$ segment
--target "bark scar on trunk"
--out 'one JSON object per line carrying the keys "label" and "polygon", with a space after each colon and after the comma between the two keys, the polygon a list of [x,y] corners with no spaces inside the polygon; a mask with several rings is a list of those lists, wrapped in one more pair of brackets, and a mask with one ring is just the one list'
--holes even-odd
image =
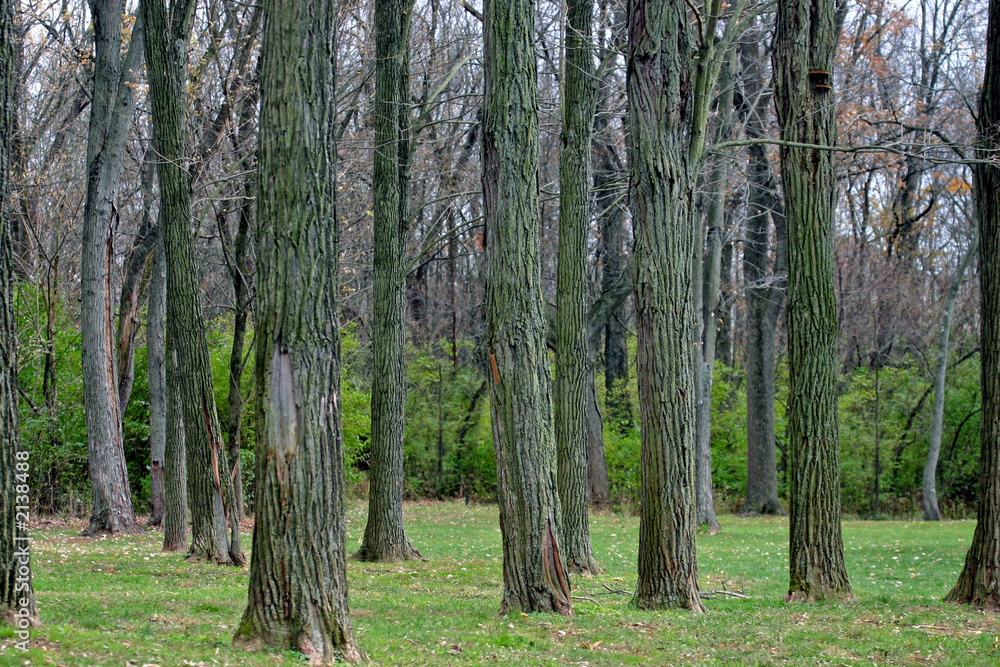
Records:
{"label": "bark scar on trunk", "polygon": [[272,386],[269,396],[271,413],[277,417],[272,421],[269,435],[275,451],[282,459],[279,469],[279,476],[284,466],[297,452],[297,407],[295,399],[294,378],[291,356],[287,353],[281,351],[280,343],[275,345],[271,368],[272,375],[271,380]]}
{"label": "bark scar on trunk", "polygon": [[557,545],[552,529],[550,517],[546,521],[546,527],[542,549],[543,573],[547,584],[556,602],[556,611],[563,613],[570,613],[570,587],[563,568]]}
{"label": "bark scar on trunk", "polygon": [[207,398],[205,394],[204,388],[202,388],[202,397],[201,406],[206,427],[211,455],[213,478],[214,485],[221,501],[222,497],[222,489],[217,450],[217,443],[212,426],[211,416],[209,412]]}
{"label": "bark scar on trunk", "polygon": [[490,358],[494,380],[495,384],[499,384],[500,380],[498,371],[498,367],[494,351],[491,347],[490,354]]}

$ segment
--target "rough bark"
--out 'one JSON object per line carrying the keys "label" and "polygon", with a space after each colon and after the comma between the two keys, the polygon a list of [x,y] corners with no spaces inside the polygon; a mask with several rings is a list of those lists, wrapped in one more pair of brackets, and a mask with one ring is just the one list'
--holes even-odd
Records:
{"label": "rough bark", "polygon": [[313,663],[332,664],[338,658],[353,662],[366,659],[354,638],[348,609],[344,507],[345,470],[340,398],[340,336],[337,310],[339,247],[335,199],[335,93],[334,70],[336,3],[331,0],[266,0],[262,50],[260,146],[257,207],[258,293],[257,370],[257,420],[255,525],[247,607],[233,643],[252,649],[264,646],[302,651]]}
{"label": "rough bark", "polygon": [[[788,340],[790,376],[789,406],[790,558],[789,601],[853,598],[844,561],[840,517],[839,454],[836,387],[838,327],[833,264],[833,229],[836,189],[831,151],[782,145],[781,150],[782,173],[788,224]],[[832,71],[837,35],[834,0],[779,0],[773,49],[774,91],[782,140],[820,146],[834,146],[836,133]]]}
{"label": "rough bark", "polygon": [[[230,353],[227,432],[230,475],[236,509],[235,513],[241,521],[246,516],[241,457],[242,443],[242,429],[245,401],[241,390],[243,377],[247,361],[244,357],[248,324],[252,308],[253,297],[250,287],[252,269],[249,257],[250,234],[255,224],[254,192],[256,185],[256,160],[250,156],[250,173],[243,180],[243,199],[239,206],[236,238],[230,240],[229,226],[221,220],[225,246],[229,247],[226,260],[233,286],[235,306],[234,313],[233,341]],[[239,110],[239,124],[236,135],[236,148],[253,151],[256,147],[256,114],[259,98],[259,61],[248,91],[242,98]],[[261,10],[259,5],[254,9],[241,51],[240,60],[244,68],[259,31]]]}
{"label": "rough bark", "polygon": [[[716,357],[724,366],[729,367],[733,366],[732,341],[732,298],[734,290],[732,273],[733,259],[733,240],[724,240],[722,248],[720,272],[721,276],[720,287],[720,298],[722,306],[717,313]],[[731,201],[726,210],[726,217],[725,230],[733,229],[734,207]]]}
{"label": "rough bark", "polygon": [[597,90],[592,47],[593,0],[568,0],[562,106],[562,128],[560,162],[559,226],[556,301],[556,341],[554,418],[557,455],[557,480],[562,512],[563,553],[568,568],[574,572],[596,574],[599,570],[591,549],[587,495],[588,487],[588,385],[594,385],[592,358],[587,339],[587,244],[590,220],[590,158]]}
{"label": "rough bark", "polygon": [[973,194],[979,225],[980,247],[981,351],[982,413],[979,494],[976,529],[963,569],[955,586],[946,597],[946,601],[971,604],[992,611],[1000,611],[1000,481],[1000,168],[994,160],[1000,145],[1000,0],[990,0],[984,82],[981,92],[977,122],[976,156],[980,161],[973,166]]}
{"label": "rough bark", "polygon": [[[785,514],[778,495],[775,420],[775,382],[777,321],[784,303],[786,262],[785,221],[783,203],[778,195],[777,184],[764,146],[756,144],[747,147],[748,167],[748,210],[743,258],[743,270],[746,284],[746,367],[747,389],[747,490],[741,514]],[[766,56],[761,44],[762,32],[754,29],[740,51],[745,73],[740,110],[745,120],[746,135],[752,139],[766,138],[772,96],[764,84],[761,61]],[[774,224],[775,261],[772,271],[768,271],[771,251],[770,232],[771,220]]]}
{"label": "rough bark", "polygon": [[[166,426],[164,452],[164,533],[163,550],[170,552],[188,550],[188,537],[189,509],[187,463],[183,409],[176,387],[178,372],[178,356],[172,348],[170,338],[165,338]],[[164,293],[162,302],[165,316],[166,310],[166,296]],[[166,276],[166,268],[164,264],[162,271]]]}
{"label": "rough bark", "polygon": [[[187,169],[188,155],[186,124],[186,51],[195,3],[190,0],[173,0],[169,13],[161,0],[143,0],[140,6],[147,27],[146,56],[153,124],[154,146],[159,156],[158,177],[161,196],[160,228],[164,236],[167,272],[167,344],[171,354],[176,354],[176,367],[171,390],[176,392],[183,416],[192,527],[191,558],[227,565],[241,565],[245,563],[240,544],[235,504],[230,497],[231,535],[227,541],[225,509],[223,499],[223,476],[228,477],[222,431],[216,410],[211,365],[201,308],[198,275],[194,257],[194,242],[190,205],[190,174]],[[232,484],[224,486],[232,496]]]}
{"label": "rough bark", "polygon": [[692,114],[691,37],[686,4],[676,1],[628,0],[629,49],[627,63],[627,83],[631,145],[631,195],[635,228],[634,289],[638,335],[637,359],[641,426],[641,511],[638,557],[638,581],[633,603],[644,609],[675,607],[704,612],[698,590],[695,545],[695,391],[693,357],[695,322],[692,266],[694,231],[689,222],[694,178],[689,160],[689,126]]}
{"label": "rough bark", "polygon": [[[702,198],[704,211],[704,222],[696,217],[693,221],[699,231],[697,235],[706,234],[704,243],[697,237],[695,247],[696,305],[701,334],[700,344],[696,346],[696,480],[697,520],[699,525],[707,525],[713,534],[721,529],[715,513],[712,475],[711,424],[712,391],[716,345],[716,313],[720,305],[722,253],[726,202],[725,189],[729,166],[729,155],[720,155],[712,166]],[[735,130],[733,106],[733,85],[737,72],[735,54],[729,53],[720,80],[719,89],[716,142],[730,141]]]}
{"label": "rough bark", "polygon": [[12,0],[1,0],[0,5],[0,213],[0,288],[0,511],[0,619],[15,624],[17,639],[27,640],[26,628],[39,622],[38,610],[33,590],[27,525],[30,500],[28,476],[31,464],[28,452],[20,449],[20,429],[18,409],[16,331],[14,300],[13,246],[15,242],[14,217],[6,214],[8,201],[12,134],[15,26]]}
{"label": "rough bark", "polygon": [[484,35],[485,87],[483,103],[483,181],[487,275],[486,296],[486,345],[490,363],[492,423],[504,554],[502,611],[571,613],[569,585],[564,572],[560,534],[561,510],[556,487],[556,455],[551,412],[550,373],[545,340],[545,316],[541,289],[539,193],[538,176],[539,153],[537,83],[534,49],[534,0],[487,0],[484,9]]}
{"label": "rough bark", "polygon": [[946,298],[944,311],[942,317],[934,380],[934,398],[932,416],[932,426],[928,451],[922,476],[922,504],[925,520],[932,521],[942,520],[936,493],[936,475],[943,432],[945,389],[948,363],[950,334],[954,310],[966,272],[973,258],[978,252],[978,236],[975,236],[957,268]]}
{"label": "rough bark", "polygon": [[[596,168],[594,172],[594,195],[600,233],[600,247],[602,262],[602,291],[607,292],[622,280],[624,269],[623,234],[623,210],[619,200],[621,192],[617,184],[622,178],[624,170],[612,144],[603,135],[596,145]],[[625,386],[628,381],[628,354],[625,321],[624,303],[608,320],[605,326],[604,350],[606,402],[609,417],[622,429],[627,431],[632,426],[632,409]],[[607,122],[603,113],[598,122],[600,131],[606,128]]]}
{"label": "rough bark", "polygon": [[[163,525],[165,506],[164,481],[167,427],[167,396],[165,354],[166,278],[165,253],[162,234],[157,233],[150,284],[150,290],[147,314],[146,335],[147,369],[149,392],[149,428],[151,488],[151,515],[146,527]],[[186,525],[186,510],[183,518]]]}
{"label": "rough bark", "polygon": [[246,362],[244,358],[245,344],[250,311],[251,295],[247,278],[250,270],[247,260],[250,230],[252,225],[252,178],[248,178],[244,190],[244,200],[238,210],[239,222],[236,236],[232,243],[230,255],[227,259],[233,284],[235,305],[233,332],[233,340],[230,353],[228,399],[228,421],[227,425],[228,455],[230,470],[229,482],[232,486],[236,516],[241,520],[246,517],[241,462],[243,412],[245,403],[241,389]]}
{"label": "rough bark", "polygon": [[115,338],[118,370],[117,389],[119,397],[120,415],[123,420],[130,398],[134,380],[135,337],[139,327],[139,309],[144,275],[150,258],[153,254],[159,233],[149,213],[152,195],[152,167],[151,148],[147,148],[141,169],[141,177],[143,196],[143,209],[138,231],[125,264],[120,295]]}
{"label": "rough bark", "polygon": [[394,562],[422,558],[405,537],[403,517],[403,443],[406,393],[405,374],[406,245],[408,217],[409,153],[409,36],[411,0],[376,0],[374,9],[376,41],[375,88],[375,138],[373,186],[374,265],[373,366],[371,401],[370,482],[368,516],[362,546],[354,557],[361,561]]}
{"label": "rough bark", "polygon": [[[624,196],[625,166],[611,137],[610,122],[611,114],[610,110],[614,73],[612,68],[608,68],[601,82],[594,124],[594,158],[593,193],[599,230],[599,247],[601,270],[602,292],[607,294],[629,278],[625,270],[624,235]],[[628,380],[628,350],[626,332],[627,313],[623,299],[609,316],[604,327],[604,349],[606,404],[608,415],[619,427],[624,435],[633,425],[633,411],[626,388]],[[614,57],[624,44],[625,11],[618,9],[614,14],[609,38],[602,40],[598,61],[604,62]],[[595,505],[608,503],[607,467],[596,469],[591,464],[591,479],[600,483],[600,488],[592,488],[592,499]],[[600,446],[601,464],[604,459],[602,432]]]}
{"label": "rough bark", "polygon": [[92,514],[84,536],[103,532],[128,533],[140,531],[133,509],[125,461],[116,364],[111,275],[114,219],[117,215],[115,202],[121,179],[126,134],[134,102],[133,82],[140,67],[144,32],[141,20],[134,26],[128,52],[121,56],[123,0],[90,0],[95,43],[94,82],[86,156],[87,188],[83,222],[81,269],[81,344],[89,471],[92,484]]}
{"label": "rough bark", "polygon": [[[621,178],[623,170],[614,147],[606,136],[608,95],[607,84],[602,83],[598,108],[594,122],[594,154],[593,194],[600,233],[600,247],[602,274],[602,291],[606,293],[618,286],[623,280],[622,221],[622,208],[618,201],[621,189],[615,186]],[[596,362],[601,341],[599,330],[590,335],[589,351],[592,377],[586,390],[587,426],[587,481],[589,502],[596,507],[607,507],[610,502],[610,484],[606,462],[603,433],[603,421],[596,395]],[[608,315],[606,323],[600,328],[604,331],[606,406],[610,417],[621,425],[630,425],[632,420],[631,408],[627,395],[622,389],[627,382],[628,364],[624,320],[624,305],[629,289],[616,310]],[[609,49],[603,48],[602,60],[607,57]]]}

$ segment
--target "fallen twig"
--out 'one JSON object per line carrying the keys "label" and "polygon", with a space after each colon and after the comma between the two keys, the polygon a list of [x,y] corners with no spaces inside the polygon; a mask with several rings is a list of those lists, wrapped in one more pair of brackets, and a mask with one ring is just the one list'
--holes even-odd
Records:
{"label": "fallen twig", "polygon": [[727,591],[725,590],[709,590],[707,591],[701,591],[699,596],[703,599],[712,599],[717,596],[727,596],[744,599],[750,599],[751,596],[745,594]]}
{"label": "fallen twig", "polygon": [[576,600],[583,600],[592,602],[596,605],[601,606],[599,602],[592,597],[571,595],[571,599]]}
{"label": "fallen twig", "polygon": [[611,594],[622,595],[633,595],[633,593],[629,591],[621,589],[614,589],[610,587],[601,581],[601,585]]}

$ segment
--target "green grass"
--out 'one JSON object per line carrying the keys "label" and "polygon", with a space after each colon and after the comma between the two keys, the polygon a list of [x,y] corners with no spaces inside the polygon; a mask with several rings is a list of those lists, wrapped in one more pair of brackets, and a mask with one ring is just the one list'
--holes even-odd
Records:
{"label": "green grass", "polygon": [[[450,503],[407,505],[407,535],[429,561],[393,565],[349,564],[350,602],[358,641],[375,663],[386,665],[566,664],[577,665],[780,664],[825,665],[995,665],[1000,663],[1000,621],[973,609],[939,602],[956,579],[975,525],[971,522],[846,522],[844,528],[847,564],[858,602],[787,605],[782,601],[787,583],[787,519],[722,517],[723,533],[698,536],[699,577],[702,590],[723,588],[746,593],[751,598],[706,600],[707,615],[641,612],[629,607],[629,596],[608,594],[601,584],[617,589],[634,589],[638,519],[613,515],[592,516],[594,550],[606,574],[596,579],[574,579],[575,605],[572,619],[549,615],[497,616],[501,587],[501,549],[496,508]],[[296,653],[246,653],[231,647],[231,636],[245,606],[248,571],[185,563],[180,556],[160,554],[160,535],[86,540],[65,527],[34,531],[35,586],[45,627],[32,631],[32,650],[26,655],[13,648],[12,630],[0,629],[0,665],[302,665]],[[348,549],[356,550],[364,527],[365,505],[350,503]]]}

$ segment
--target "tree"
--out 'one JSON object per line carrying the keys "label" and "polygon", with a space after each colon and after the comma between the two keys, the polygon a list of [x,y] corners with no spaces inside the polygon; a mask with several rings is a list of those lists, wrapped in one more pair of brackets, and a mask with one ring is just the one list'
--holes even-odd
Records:
{"label": "tree", "polygon": [[248,604],[233,642],[251,649],[265,646],[302,651],[316,663],[330,664],[338,657],[354,663],[366,657],[355,642],[348,609],[343,498],[345,478],[340,396],[340,333],[338,324],[339,238],[335,202],[335,71],[336,3],[331,0],[267,0],[265,12],[261,70],[261,113],[257,209],[259,265],[256,276],[259,305],[256,358],[257,386],[256,509]]}
{"label": "tree", "polygon": [[[154,134],[154,146],[160,158],[158,172],[161,197],[160,228],[163,234],[167,274],[167,346],[172,358],[171,391],[175,392],[183,417],[192,525],[191,557],[227,565],[245,564],[240,543],[237,509],[225,463],[227,459],[215,403],[211,365],[201,305],[191,221],[191,179],[186,167],[187,145],[185,78],[187,45],[195,4],[192,0],[173,0],[168,11],[161,0],[141,0],[142,16],[149,29],[146,41],[146,56]],[[227,541],[225,509],[223,499],[223,479],[227,480],[232,535]]]}
{"label": "tree", "polygon": [[974,236],[958,266],[945,299],[945,304],[940,326],[939,345],[934,374],[934,398],[932,416],[932,425],[927,455],[923,472],[921,494],[924,519],[930,521],[940,521],[941,516],[937,498],[936,485],[937,467],[940,454],[943,430],[945,395],[945,383],[947,375],[952,323],[956,303],[968,268],[978,251],[978,237]]}
{"label": "tree", "polygon": [[592,46],[593,0],[570,0],[567,9],[560,165],[558,266],[556,294],[556,347],[554,416],[557,453],[557,479],[562,512],[563,549],[567,565],[573,571],[597,574],[599,570],[591,549],[587,498],[588,482],[588,461],[587,387],[594,384],[594,369],[587,336],[587,297],[586,293],[587,243],[590,221],[590,172],[591,146],[597,91]]}
{"label": "tree", "polygon": [[[165,254],[162,234],[157,233],[150,283],[147,323],[146,346],[149,395],[149,427],[151,498],[151,515],[146,527],[163,525],[165,517],[165,492],[164,481],[167,428],[167,398],[165,346],[166,280]],[[187,511],[184,511],[184,530],[186,534]],[[164,545],[174,541],[168,539],[165,529]],[[186,535],[182,541],[186,542]]]}
{"label": "tree", "polygon": [[[718,155],[710,167],[704,190],[699,197],[699,205],[693,211],[696,231],[693,264],[695,273],[694,278],[695,314],[699,321],[700,336],[695,348],[696,418],[696,483],[697,521],[699,525],[707,525],[713,534],[721,529],[715,513],[712,477],[711,442],[711,414],[716,344],[716,313],[720,306],[722,258],[726,201],[725,192],[730,159],[727,154]],[[735,53],[731,49],[726,58],[727,65],[719,84],[716,142],[730,141],[735,129],[733,102],[736,70]]]}
{"label": "tree", "polygon": [[[625,254],[623,250],[623,231],[624,206],[620,202],[625,169],[610,132],[611,88],[614,82],[614,68],[608,67],[601,81],[597,114],[594,121],[595,145],[595,164],[593,186],[600,236],[601,281],[602,291],[607,293],[628,277],[625,267]],[[604,355],[606,402],[608,416],[626,432],[633,424],[632,408],[625,385],[628,381],[628,350],[625,321],[626,316],[624,302],[608,319],[604,333]],[[600,62],[611,62],[616,56],[616,51],[624,49],[624,33],[625,13],[623,9],[608,12],[609,29],[600,31],[611,33],[608,38],[601,40]],[[591,466],[591,481],[592,501],[599,506],[610,501],[606,466]],[[591,450],[603,459],[603,439],[599,451]]]}
{"label": "tree", "polygon": [[946,601],[971,604],[994,612],[1000,610],[1000,478],[1000,168],[994,160],[1000,145],[1000,0],[990,0],[986,47],[986,64],[977,120],[976,161],[973,167],[973,194],[979,223],[980,255],[982,413],[978,512],[976,528],[963,569],[955,586],[946,597]]}
{"label": "tree", "polygon": [[689,161],[689,125],[692,113],[692,39],[686,4],[676,1],[630,0],[628,4],[628,32],[630,36],[627,65],[633,218],[635,223],[634,290],[638,336],[637,354],[641,428],[641,505],[637,587],[633,603],[645,609],[680,607],[703,613],[696,573],[694,476],[695,424],[693,254],[694,233],[690,216],[694,176]]}
{"label": "tree", "polygon": [[790,576],[788,601],[853,598],[844,563],[840,518],[839,451],[837,413],[837,318],[833,256],[833,228],[836,192],[832,152],[810,146],[834,146],[836,132],[832,85],[832,67],[838,33],[834,1],[779,0],[776,29],[772,49],[775,97],[782,141],[810,145],[805,147],[783,143],[780,149],[788,231],[788,341],[790,380],[789,402],[790,498]]}
{"label": "tree", "polygon": [[486,319],[494,448],[497,461],[497,484],[504,555],[504,589],[501,611],[571,613],[569,585],[564,572],[560,538],[561,511],[556,486],[556,455],[551,416],[550,373],[545,340],[545,321],[541,288],[538,164],[539,153],[536,64],[534,54],[534,0],[487,0],[484,9],[484,36],[485,85],[483,103],[483,189],[487,272]]}
{"label": "tree", "polygon": [[87,147],[87,193],[84,211],[81,268],[81,344],[89,467],[92,484],[93,511],[85,534],[135,532],[140,530],[133,510],[125,461],[118,387],[118,374],[115,364],[111,285],[112,231],[115,222],[117,193],[121,180],[126,134],[134,101],[134,81],[141,62],[144,30],[140,21],[134,26],[127,53],[121,55],[123,0],[90,0],[95,42],[94,79]]}
{"label": "tree", "polygon": [[409,38],[413,0],[376,0],[374,11],[376,39],[375,90],[375,143],[373,176],[374,272],[374,331],[372,344],[374,371],[372,376],[369,510],[362,546],[355,556],[358,560],[392,562],[422,558],[405,537],[403,521],[403,443],[406,393],[405,370],[405,331],[406,243],[409,218],[408,203],[410,148],[409,135]]}
{"label": "tree", "polygon": [[14,32],[14,10],[12,0],[1,0],[0,5],[0,486],[0,589],[0,619],[13,622],[20,628],[21,622],[37,625],[39,618],[33,590],[26,525],[29,501],[25,480],[30,466],[27,452],[20,449],[20,428],[18,412],[16,330],[14,305],[13,240],[13,219],[7,215],[8,187],[11,161],[10,148],[12,144],[13,88],[15,69]]}
{"label": "tree", "polygon": [[[169,339],[165,339],[166,421],[164,453],[164,551],[182,551],[188,548],[189,499],[188,490],[187,458],[183,410],[176,387],[178,356],[171,345]],[[159,248],[154,271],[162,276],[165,286],[166,280],[165,251]],[[155,297],[161,300],[164,316],[166,312],[166,291]]]}
{"label": "tree", "polygon": [[[249,256],[251,231],[255,225],[253,196],[256,180],[256,164],[253,157],[256,149],[256,115],[258,103],[259,70],[255,69],[246,90],[237,103],[231,103],[232,91],[241,89],[259,33],[262,14],[261,5],[255,4],[235,56],[234,79],[213,123],[212,129],[203,140],[202,159],[207,161],[210,150],[217,144],[221,130],[233,106],[238,106],[238,126],[232,134],[235,153],[250,164],[246,174],[241,180],[242,201],[234,197],[236,204],[229,202],[218,217],[226,265],[232,282],[234,307],[233,340],[230,352],[227,432],[232,485],[236,515],[241,520],[246,516],[242,475],[243,415],[246,402],[242,392],[242,383],[248,355],[244,355],[248,325],[253,301],[251,286],[252,274],[252,263]],[[238,223],[235,238],[227,222],[228,208],[236,207]],[[228,5],[227,9],[234,11],[236,5]]]}
{"label": "tree", "polygon": [[[784,302],[786,255],[786,239],[784,210],[766,148],[759,143],[747,145],[748,166],[746,238],[743,253],[743,271],[746,283],[747,467],[747,491],[741,510],[742,514],[785,514],[778,493],[776,456],[775,405],[776,340],[778,318]],[[762,64],[766,64],[766,50],[761,47],[762,31],[755,26],[741,47],[741,57],[745,74],[739,110],[744,119],[746,136],[751,139],[766,139],[772,92],[765,87]],[[769,275],[768,260],[772,246],[769,240],[772,220],[774,229],[774,265]]]}

